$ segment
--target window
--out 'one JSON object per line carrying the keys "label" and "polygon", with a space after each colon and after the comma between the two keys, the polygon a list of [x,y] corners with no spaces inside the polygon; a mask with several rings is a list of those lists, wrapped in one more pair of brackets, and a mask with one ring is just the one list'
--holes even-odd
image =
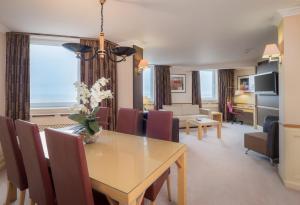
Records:
{"label": "window", "polygon": [[30,42],[30,104],[31,108],[50,108],[69,107],[76,103],[77,94],[73,84],[79,80],[79,61],[72,52],[69,51],[62,47],[62,44],[66,42],[78,42],[78,39],[72,40],[47,38],[43,37],[31,37]]}
{"label": "window", "polygon": [[154,68],[153,66],[149,66],[146,70],[143,71],[143,94],[144,98],[149,98],[146,100],[151,100],[149,101],[154,102]]}
{"label": "window", "polygon": [[217,75],[217,71],[213,70],[207,70],[203,71],[200,71],[200,76],[201,92],[201,96],[202,100],[207,101],[217,101],[218,96],[217,92],[218,93]]}

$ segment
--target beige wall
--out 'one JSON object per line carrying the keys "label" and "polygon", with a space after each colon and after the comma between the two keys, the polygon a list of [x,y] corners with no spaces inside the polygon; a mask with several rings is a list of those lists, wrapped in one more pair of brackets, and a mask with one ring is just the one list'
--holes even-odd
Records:
{"label": "beige wall", "polygon": [[117,65],[117,78],[118,94],[117,99],[118,97],[118,108],[133,108],[133,58],[132,56],[127,58],[125,62],[119,63]]}
{"label": "beige wall", "polygon": [[280,128],[280,157],[279,172],[284,184],[288,187],[300,190],[300,138],[300,128],[290,128],[285,125],[291,124],[300,126],[300,110],[299,106],[300,100],[299,84],[300,68],[300,60],[299,56],[300,52],[300,14],[298,15],[284,17],[282,23],[279,27],[279,44],[283,53],[283,59],[282,64],[279,70],[280,74],[279,85],[280,83],[280,119],[281,123]]}
{"label": "beige wall", "polygon": [[[0,24],[0,115],[5,115],[5,66],[6,50],[6,46],[5,33],[7,30],[5,27]],[[0,145],[0,170],[4,165],[4,160],[2,154],[2,149]]]}
{"label": "beige wall", "polygon": [[[237,77],[241,76],[245,76],[254,75],[255,73],[255,67],[248,67],[244,68],[236,69],[234,73],[234,82],[235,90],[237,90]],[[244,93],[244,94],[237,96],[234,97],[234,102],[237,103],[248,104],[255,105],[255,94],[253,93]]]}
{"label": "beige wall", "polygon": [[5,113],[5,70],[6,46],[5,36],[6,28],[0,25],[0,115],[4,115]]}
{"label": "beige wall", "polygon": [[170,70],[170,74],[184,74],[186,77],[186,92],[184,93],[173,93],[171,94],[172,98],[172,103],[192,103],[192,70],[190,70],[180,67],[171,67]]}
{"label": "beige wall", "polygon": [[[186,92],[184,93],[172,93],[172,103],[192,103],[192,71],[197,69],[193,67],[184,67],[174,66],[170,68],[170,74],[182,74],[186,75]],[[205,108],[210,109],[214,111],[218,111],[218,103],[216,102],[202,102],[202,107]]]}

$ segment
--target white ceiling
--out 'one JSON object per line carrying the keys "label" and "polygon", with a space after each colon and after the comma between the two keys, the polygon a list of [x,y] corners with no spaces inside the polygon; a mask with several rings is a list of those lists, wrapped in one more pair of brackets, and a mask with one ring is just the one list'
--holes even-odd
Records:
{"label": "white ceiling", "polygon": [[[104,9],[104,28],[107,39],[116,42],[136,41],[145,48],[145,58],[149,59],[152,64],[160,64],[206,66],[217,65],[224,66],[230,64],[240,66],[255,62],[261,55],[265,43],[276,42],[276,31],[275,22],[276,12],[280,9],[294,6],[300,3],[300,0],[107,0]],[[100,29],[100,8],[97,0],[0,0],[0,24],[7,26],[10,30],[37,33],[66,35],[88,37],[96,37]]]}

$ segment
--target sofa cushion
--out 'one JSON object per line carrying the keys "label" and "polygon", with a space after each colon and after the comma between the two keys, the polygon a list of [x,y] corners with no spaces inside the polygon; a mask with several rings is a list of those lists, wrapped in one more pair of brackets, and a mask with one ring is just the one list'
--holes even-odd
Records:
{"label": "sofa cushion", "polygon": [[182,104],[182,115],[195,115],[200,114],[200,110],[199,105],[186,104]]}
{"label": "sofa cushion", "polygon": [[175,104],[171,105],[163,105],[163,110],[168,111],[174,112],[173,113],[174,116],[181,115],[182,115],[182,105],[180,104]]}

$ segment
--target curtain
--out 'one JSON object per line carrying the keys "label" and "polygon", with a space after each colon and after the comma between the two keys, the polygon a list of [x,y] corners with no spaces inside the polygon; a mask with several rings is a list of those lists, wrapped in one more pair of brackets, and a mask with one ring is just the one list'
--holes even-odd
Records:
{"label": "curtain", "polygon": [[200,76],[200,72],[198,71],[192,71],[192,104],[195,105],[199,105],[200,109],[202,107],[201,92]]}
{"label": "curtain", "polygon": [[29,35],[25,34],[9,32],[6,35],[6,116],[15,119],[30,120],[30,80],[29,57],[29,48],[30,40]]}
{"label": "curtain", "polygon": [[219,70],[218,73],[218,82],[219,102],[219,111],[223,113],[223,119],[226,120],[230,120],[230,117],[232,116],[227,115],[227,101],[228,101],[232,102],[234,97],[234,70],[232,69],[227,69],[225,70]]}
{"label": "curtain", "polygon": [[155,109],[157,110],[162,109],[162,106],[165,105],[170,105],[172,104],[171,99],[171,93],[170,74],[170,66],[160,65],[155,65]]}
{"label": "curtain", "polygon": [[[111,90],[113,94],[113,99],[104,100],[101,104],[101,106],[108,107],[110,108],[110,120],[109,129],[114,130],[116,126],[117,110],[117,64],[109,59],[108,55],[106,55],[103,61],[99,56],[91,61],[87,61],[81,60],[81,81],[87,84],[90,88],[99,78],[104,77],[110,79],[110,82],[107,88]],[[96,40],[81,39],[80,42],[81,44],[88,45],[94,47],[99,47],[99,42]],[[109,41],[105,41],[105,50],[108,51],[117,45]],[[92,54],[90,53],[85,55],[85,58],[89,58]],[[112,59],[116,60],[116,56],[112,55],[111,56]]]}

